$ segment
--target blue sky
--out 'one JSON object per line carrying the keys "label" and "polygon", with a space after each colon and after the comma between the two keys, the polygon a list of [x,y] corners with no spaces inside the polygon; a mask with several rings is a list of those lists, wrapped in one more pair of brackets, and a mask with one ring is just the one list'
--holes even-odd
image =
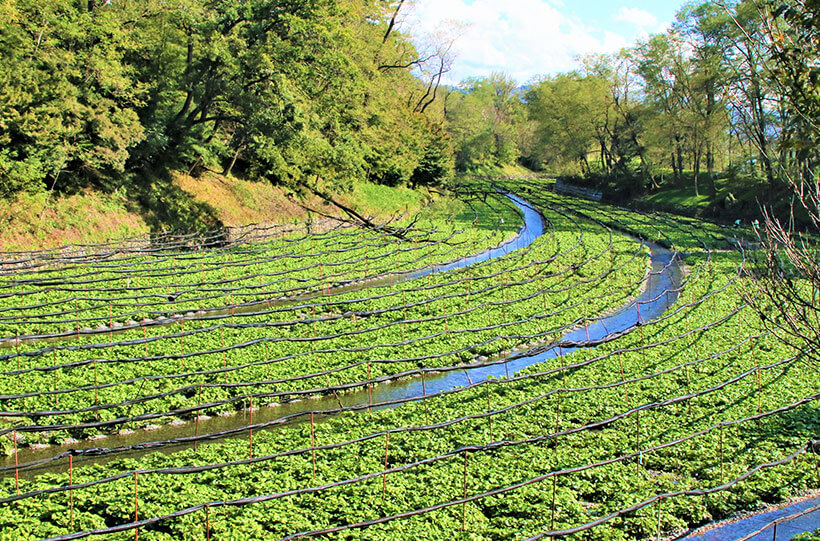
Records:
{"label": "blue sky", "polygon": [[402,29],[415,35],[419,43],[446,42],[453,36],[457,36],[454,48],[455,58],[447,83],[454,84],[468,77],[488,75],[494,71],[506,71],[522,84],[538,76],[567,71],[577,67],[576,56],[593,53],[612,53],[654,33],[664,31],[674,19],[685,0],[634,0],[630,1],[578,0],[417,0],[409,8]]}

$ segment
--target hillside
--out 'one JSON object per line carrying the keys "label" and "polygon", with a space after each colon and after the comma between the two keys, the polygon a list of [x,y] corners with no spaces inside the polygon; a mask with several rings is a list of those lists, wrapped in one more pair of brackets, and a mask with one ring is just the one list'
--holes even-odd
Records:
{"label": "hillside", "polygon": [[[233,227],[265,223],[285,223],[319,218],[318,213],[346,218],[344,212],[314,195],[298,196],[284,187],[274,187],[268,183],[252,182],[234,177],[207,173],[197,178],[178,172],[172,175],[172,183],[164,187],[163,194],[151,208],[141,207],[123,190],[109,193],[88,189],[74,195],[19,194],[10,199],[0,201],[0,223],[5,224],[0,233],[0,251],[14,251],[53,248],[74,244],[89,244],[140,236],[164,230],[188,232],[217,226]],[[355,183],[350,192],[334,196],[335,200],[365,215],[386,219],[406,211],[415,212],[429,199],[440,197],[436,193],[424,188],[390,187],[364,182]]]}

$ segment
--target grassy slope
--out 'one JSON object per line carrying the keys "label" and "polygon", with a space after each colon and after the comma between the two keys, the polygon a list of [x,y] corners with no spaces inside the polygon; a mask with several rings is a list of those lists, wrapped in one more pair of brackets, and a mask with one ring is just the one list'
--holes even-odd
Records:
{"label": "grassy slope", "polygon": [[[140,209],[123,193],[106,194],[89,190],[83,193],[69,196],[48,197],[44,194],[22,195],[12,200],[0,200],[0,251],[28,250],[42,248],[54,248],[66,245],[97,243],[147,234],[151,229],[151,224],[157,225],[156,209]],[[306,207],[324,214],[340,215],[338,210],[313,196],[300,201],[290,197],[284,189],[267,184],[250,182],[235,178],[209,174],[197,179],[179,172],[173,175],[174,192],[211,211],[225,226],[239,226],[265,222],[284,222],[307,219],[311,214]],[[419,209],[432,194],[426,191],[362,184],[356,186],[352,193],[340,195],[339,201],[368,215],[385,216]],[[160,217],[159,228],[164,225]]]}
{"label": "grassy slope", "polygon": [[99,243],[111,239],[143,235],[149,231],[147,224],[138,214],[128,209],[126,197],[118,194],[106,194],[90,191],[77,195],[49,198],[45,193],[32,195],[23,194],[12,200],[0,200],[0,223],[4,224],[0,232],[0,250],[4,251],[59,247],[63,245]]}

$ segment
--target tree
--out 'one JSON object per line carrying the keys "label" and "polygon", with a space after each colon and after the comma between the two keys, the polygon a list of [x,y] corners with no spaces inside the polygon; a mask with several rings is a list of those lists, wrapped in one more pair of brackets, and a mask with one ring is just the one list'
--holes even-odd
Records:
{"label": "tree", "polygon": [[514,163],[520,157],[520,150],[518,146],[518,130],[525,119],[525,111],[522,105],[515,81],[500,73],[494,73],[489,78],[471,79],[462,84],[460,91],[452,93],[447,97],[447,123],[456,146],[456,167],[463,171],[489,164],[501,165]]}
{"label": "tree", "polygon": [[534,85],[527,94],[527,108],[529,117],[536,125],[531,156],[535,162],[546,163],[561,168],[571,163],[577,163],[582,174],[588,174],[591,170],[588,158],[593,149],[599,149],[602,169],[607,167],[608,143],[601,144],[600,136],[606,132],[605,126],[608,110],[607,103],[607,82],[598,77],[584,76],[577,72],[546,79]]}
{"label": "tree", "polygon": [[124,55],[135,46],[136,37],[125,21],[136,15],[134,7],[118,6],[60,0],[53,2],[37,2],[30,0],[5,1],[0,26],[0,60],[4,65],[0,83],[0,133],[0,194],[6,195],[19,189],[40,189],[47,184],[53,187],[59,179],[67,187],[73,178],[101,182],[104,177],[124,170],[129,148],[143,138],[143,129],[133,108],[142,100],[143,89],[124,60]]}
{"label": "tree", "polygon": [[[820,264],[815,236],[801,234],[796,227],[793,216],[802,211],[808,218],[811,232],[816,234],[820,226],[820,184],[817,180],[816,169],[820,161],[820,92],[817,84],[820,74],[817,60],[820,56],[820,3],[815,0],[789,0],[781,3],[770,1],[756,4],[758,15],[770,46],[768,60],[786,111],[790,120],[781,146],[794,154],[794,165],[790,168],[782,164],[780,170],[793,192],[790,221],[780,218],[769,209],[765,211],[764,230],[760,233],[766,244],[766,255],[755,276],[758,289],[749,295],[749,302],[756,308],[767,328],[781,339],[817,362],[820,343],[820,327],[817,322],[820,311]],[[746,29],[737,20],[740,31]]]}

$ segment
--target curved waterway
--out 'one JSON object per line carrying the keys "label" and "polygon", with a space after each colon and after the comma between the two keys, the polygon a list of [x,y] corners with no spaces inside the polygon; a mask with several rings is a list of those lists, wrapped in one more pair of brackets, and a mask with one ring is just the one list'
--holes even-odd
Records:
{"label": "curved waterway", "polygon": [[[572,353],[580,348],[556,346],[546,350],[542,347],[503,358],[490,359],[486,365],[387,382],[374,387],[341,394],[295,401],[256,410],[252,418],[255,429],[273,429],[284,424],[305,422],[308,413],[314,412],[317,422],[343,407],[366,412],[369,404],[389,403],[381,408],[397,407],[389,402],[401,402],[481,382],[490,378],[503,378],[538,363]],[[42,449],[20,449],[17,458],[19,464],[33,464],[18,473],[23,477],[32,477],[46,472],[65,471],[66,465],[54,457],[74,454],[74,466],[103,462],[126,457],[135,457],[159,450],[170,453],[192,446],[194,434],[215,434],[209,441],[233,437],[247,437],[246,430],[250,422],[249,413],[245,412],[227,417],[216,417],[178,425],[167,425],[153,431],[140,430],[129,434],[112,435],[96,441],[84,441],[68,446],[53,446]],[[682,274],[677,253],[647,242],[650,249],[651,271],[642,294],[617,311],[590,322],[589,326],[567,332],[561,339],[562,344],[606,341],[660,316],[677,300]],[[515,238],[499,247],[441,266],[419,270],[403,276],[401,280],[415,279],[432,273],[445,272],[488,261],[529,246],[544,233],[544,219],[534,207],[519,197],[506,194],[523,214],[524,225]],[[1,476],[14,475],[14,457],[6,457],[0,462]],[[118,448],[133,448],[127,451],[118,452]],[[268,423],[269,427],[256,427]],[[369,282],[370,287],[379,282]],[[225,431],[235,431],[226,436]]]}
{"label": "curved waterway", "polygon": [[[229,315],[242,314],[251,314],[269,310],[274,307],[281,307],[378,287],[386,286],[413,280],[432,274],[450,271],[470,266],[501,257],[513,251],[527,247],[544,233],[544,223],[540,213],[528,203],[515,195],[504,193],[516,206],[522,214],[523,224],[516,236],[494,248],[485,250],[477,254],[461,258],[448,263],[433,265],[410,271],[399,271],[365,279],[345,282],[328,288],[323,291],[314,291],[289,297],[244,303],[226,307],[208,310],[185,320],[196,321],[201,320],[205,321]],[[176,325],[180,316],[172,316],[172,311],[161,319],[151,320],[147,323],[136,323],[132,325],[104,326],[94,329],[88,328],[77,331],[69,331],[50,335],[34,336],[20,336],[0,338],[0,348],[12,349],[19,344],[31,345],[41,343],[49,344],[72,341],[86,336],[117,334],[145,326],[151,327]]]}

